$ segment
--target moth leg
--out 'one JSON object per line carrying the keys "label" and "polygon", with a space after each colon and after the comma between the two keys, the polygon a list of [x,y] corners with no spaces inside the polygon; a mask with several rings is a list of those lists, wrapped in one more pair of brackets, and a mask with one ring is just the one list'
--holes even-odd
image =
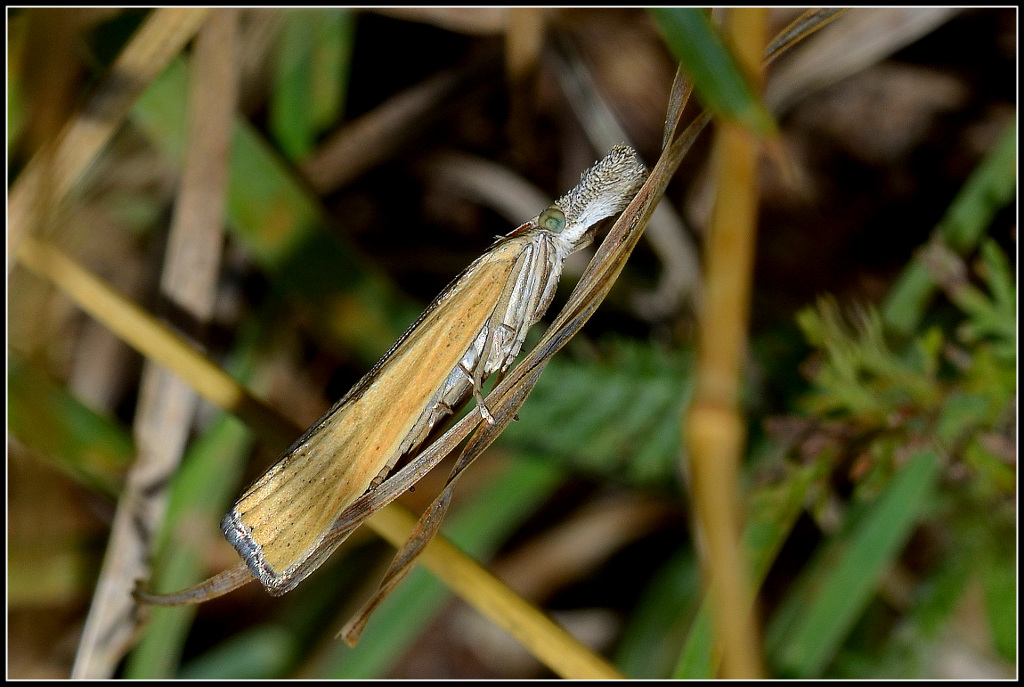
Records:
{"label": "moth leg", "polygon": [[[487,408],[484,402],[481,391],[481,381],[477,376],[476,372],[467,369],[461,361],[458,366],[470,381],[472,385],[472,392],[482,417],[486,420],[488,424],[494,424],[495,420]],[[478,369],[482,371],[483,365],[477,365]]]}
{"label": "moth leg", "polygon": [[500,323],[488,331],[481,353],[481,357],[474,375],[469,375],[472,382],[475,398],[482,409],[481,413],[490,424],[494,424],[494,418],[483,403],[481,389],[482,381],[489,373],[497,371],[499,375],[497,382],[499,383],[507,368],[518,352],[520,342],[516,342],[516,330],[512,327],[505,323]]}
{"label": "moth leg", "polygon": [[394,463],[397,462],[397,457],[388,463],[373,479],[368,487],[368,491],[372,491],[384,481],[394,466]]}
{"label": "moth leg", "polygon": [[445,400],[439,399],[431,413],[428,423],[428,433],[435,426],[438,420],[454,414],[454,410],[452,406],[448,404]]}

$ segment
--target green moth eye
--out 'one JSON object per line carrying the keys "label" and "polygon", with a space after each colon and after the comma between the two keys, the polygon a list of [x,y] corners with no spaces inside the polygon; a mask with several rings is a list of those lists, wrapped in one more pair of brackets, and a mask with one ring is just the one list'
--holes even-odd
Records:
{"label": "green moth eye", "polygon": [[539,217],[538,222],[540,226],[549,230],[558,232],[565,228],[566,220],[564,213],[559,209],[552,207],[543,212]]}

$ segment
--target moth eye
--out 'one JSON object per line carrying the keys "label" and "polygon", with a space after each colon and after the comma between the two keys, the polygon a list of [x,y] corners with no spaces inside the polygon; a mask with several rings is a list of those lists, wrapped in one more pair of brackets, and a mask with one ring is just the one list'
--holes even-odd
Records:
{"label": "moth eye", "polygon": [[543,212],[540,216],[538,221],[540,226],[552,231],[560,231],[565,227],[566,219],[563,212],[556,208],[552,207]]}

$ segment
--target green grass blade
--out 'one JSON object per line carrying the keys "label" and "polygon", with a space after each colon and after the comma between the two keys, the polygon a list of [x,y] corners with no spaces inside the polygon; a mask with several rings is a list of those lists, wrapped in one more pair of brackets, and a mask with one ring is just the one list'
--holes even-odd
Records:
{"label": "green grass blade", "polygon": [[649,10],[656,21],[672,53],[682,64],[693,81],[698,97],[705,106],[719,116],[736,121],[760,135],[766,136],[775,132],[776,126],[762,101],[758,98],[704,11],[696,8],[653,8]]}
{"label": "green grass blade", "polygon": [[[199,523],[209,525],[211,536],[219,536],[215,528],[237,490],[245,460],[252,445],[252,433],[242,422],[227,414],[222,414],[206,432],[195,441],[187,452],[180,471],[174,477],[161,551],[171,553],[160,557],[151,582],[154,588],[164,590],[183,589],[201,581],[207,572],[202,553],[204,542],[188,536],[175,535],[178,526],[184,524],[189,531]],[[134,679],[171,678],[175,675],[185,641],[197,608],[193,606],[171,607],[152,607],[148,608],[151,618],[142,637],[127,660],[124,677]]]}
{"label": "green grass blade", "polygon": [[993,644],[997,652],[1011,664],[1016,661],[1017,632],[1017,609],[1016,600],[1017,574],[1016,547],[1004,545],[1008,542],[1002,542],[1003,546],[990,553],[984,569],[982,582],[984,588],[986,614]]}
{"label": "green grass blade", "polygon": [[927,449],[916,453],[891,481],[882,494],[857,517],[853,518],[851,531],[823,551],[815,563],[810,566],[771,622],[766,635],[766,643],[770,657],[784,675],[805,678],[820,676],[873,596],[880,578],[891,565],[931,501],[940,469],[940,461],[936,450]]}
{"label": "green grass blade", "polygon": [[1007,319],[1015,319],[1016,313],[1016,283],[1013,271],[1005,254],[994,240],[987,239],[981,243],[980,251],[984,267],[983,276],[996,310]]}
{"label": "green grass blade", "polygon": [[[778,485],[760,490],[752,498],[752,509],[743,537],[743,541],[755,588],[760,586],[803,509],[806,496],[813,483],[821,477],[828,464],[825,460],[799,470]],[[705,598],[678,659],[673,676],[678,679],[710,679],[714,677],[713,638],[709,604]]]}
{"label": "green grass blade", "polygon": [[313,63],[312,59],[316,10],[297,9],[286,13],[279,41],[273,87],[269,99],[269,127],[274,140],[285,157],[294,162],[300,160],[312,149],[317,134],[310,105]]}
{"label": "green grass blade", "polygon": [[[952,202],[934,233],[958,254],[965,255],[974,250],[996,213],[1011,202],[1016,192],[1016,127],[1014,123],[973,172]],[[897,331],[907,335],[916,329],[937,287],[934,279],[920,259],[916,257],[905,269],[887,297],[882,310],[884,322]]]}
{"label": "green grass blade", "polygon": [[353,15],[349,10],[327,9],[297,9],[286,14],[277,56],[277,66],[269,104],[269,123],[274,139],[286,157],[293,161],[301,160],[311,151],[319,134],[338,119],[344,99],[353,40]]}
{"label": "green grass blade", "polygon": [[310,109],[313,113],[313,121],[319,133],[337,123],[342,116],[347,94],[352,56],[355,40],[356,12],[346,9],[323,11],[317,26],[313,59],[314,67],[312,76]]}
{"label": "green grass blade", "polygon": [[678,660],[673,676],[676,679],[701,679],[708,680],[714,677],[715,668],[713,660],[713,629],[711,624],[710,605],[706,601],[702,605]]}
{"label": "green grass blade", "polygon": [[648,586],[621,637],[615,659],[616,666],[632,679],[664,679],[669,677],[678,660],[680,648],[687,635],[688,626],[697,610],[700,589],[699,564],[691,548],[683,548],[662,568]]}
{"label": "green grass blade", "polygon": [[113,499],[119,493],[123,475],[134,454],[133,442],[122,426],[114,420],[101,416],[81,403],[55,382],[10,351],[8,357],[8,428],[10,433],[36,455],[50,461],[79,482]]}
{"label": "green grass blade", "polygon": [[280,674],[281,666],[291,662],[297,649],[295,636],[287,628],[275,625],[260,625],[235,636],[186,664],[178,673],[177,678],[190,680],[273,679]]}

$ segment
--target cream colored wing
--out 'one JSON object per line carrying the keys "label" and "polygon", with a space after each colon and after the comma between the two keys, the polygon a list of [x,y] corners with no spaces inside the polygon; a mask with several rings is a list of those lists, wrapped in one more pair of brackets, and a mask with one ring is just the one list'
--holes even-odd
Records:
{"label": "cream colored wing", "polygon": [[277,594],[289,590],[302,578],[292,580],[293,573],[303,566],[303,577],[313,569],[302,564],[314,553],[327,530],[345,508],[365,491],[375,476],[387,465],[393,463],[403,443],[430,408],[439,388],[463,357],[504,296],[508,281],[523,253],[531,245],[528,237],[504,240],[472,265],[432,306],[367,379],[361,381],[348,400],[341,403],[244,493],[224,519],[222,529],[263,585]]}

